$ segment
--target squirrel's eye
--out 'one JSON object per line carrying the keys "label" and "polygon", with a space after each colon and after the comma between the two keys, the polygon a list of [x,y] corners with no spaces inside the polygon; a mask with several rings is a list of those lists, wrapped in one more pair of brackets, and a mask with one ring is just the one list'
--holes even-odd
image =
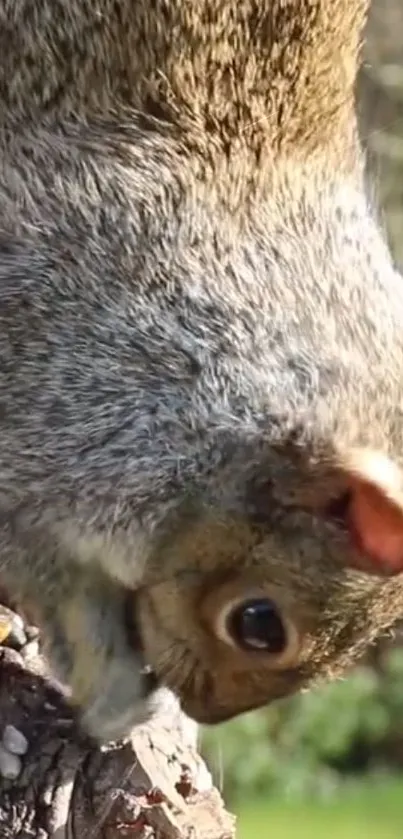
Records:
{"label": "squirrel's eye", "polygon": [[226,628],[228,635],[237,646],[246,651],[259,651],[274,655],[280,655],[284,652],[288,641],[286,628],[276,605],[272,600],[265,598],[256,598],[247,600],[237,604],[227,617]]}

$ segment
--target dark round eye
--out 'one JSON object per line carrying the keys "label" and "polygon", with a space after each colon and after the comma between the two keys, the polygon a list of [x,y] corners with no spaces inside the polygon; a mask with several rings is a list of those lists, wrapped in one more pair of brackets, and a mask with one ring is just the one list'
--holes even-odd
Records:
{"label": "dark round eye", "polygon": [[276,655],[282,654],[287,644],[287,633],[282,619],[274,602],[266,598],[247,600],[237,605],[230,614],[227,620],[227,630],[234,642],[242,649],[252,651],[260,651]]}

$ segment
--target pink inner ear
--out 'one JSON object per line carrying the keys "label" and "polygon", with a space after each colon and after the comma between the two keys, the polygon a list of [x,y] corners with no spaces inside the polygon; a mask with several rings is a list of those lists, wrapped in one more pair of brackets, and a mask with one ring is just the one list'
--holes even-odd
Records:
{"label": "pink inner ear", "polygon": [[359,479],[353,479],[352,490],[348,516],[348,524],[362,560],[358,559],[356,565],[363,570],[384,576],[394,575],[403,572],[403,509],[398,501],[388,497],[382,488]]}

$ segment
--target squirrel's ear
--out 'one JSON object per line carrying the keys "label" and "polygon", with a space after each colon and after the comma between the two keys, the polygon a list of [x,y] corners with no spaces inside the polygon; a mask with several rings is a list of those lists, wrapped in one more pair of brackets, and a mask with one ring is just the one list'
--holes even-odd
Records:
{"label": "squirrel's ear", "polygon": [[348,492],[348,501],[345,519],[355,545],[355,567],[380,576],[390,576],[403,572],[403,483],[401,470],[387,457],[382,454],[364,449],[351,451],[345,460],[342,470],[347,480]]}

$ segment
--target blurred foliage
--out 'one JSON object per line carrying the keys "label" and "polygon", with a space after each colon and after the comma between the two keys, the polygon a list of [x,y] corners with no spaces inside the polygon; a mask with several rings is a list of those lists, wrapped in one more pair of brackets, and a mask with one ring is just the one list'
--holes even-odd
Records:
{"label": "blurred foliage", "polygon": [[403,0],[372,0],[363,53],[364,61],[357,91],[357,99],[360,116],[361,135],[369,153],[369,164],[370,180],[374,185],[383,210],[383,218],[395,256],[399,264],[403,267],[403,66]]}
{"label": "blurred foliage", "polygon": [[276,839],[289,839],[296,834],[299,839],[356,839],[401,839],[402,835],[403,805],[402,780],[385,779],[374,781],[370,779],[360,785],[344,787],[334,796],[315,800],[310,797],[303,801],[299,799],[283,801],[272,797],[262,797],[258,800],[241,801],[235,809],[237,813],[237,839],[257,839],[274,833]]}
{"label": "blurred foliage", "polygon": [[217,782],[223,789],[229,801],[245,796],[254,797],[259,794],[281,796],[295,799],[309,795],[330,796],[347,780],[351,783],[365,773],[382,774],[403,768],[403,649],[395,648],[386,653],[381,668],[361,665],[345,680],[337,681],[274,704],[263,710],[246,715],[217,729],[208,729],[203,732],[202,747]]}

